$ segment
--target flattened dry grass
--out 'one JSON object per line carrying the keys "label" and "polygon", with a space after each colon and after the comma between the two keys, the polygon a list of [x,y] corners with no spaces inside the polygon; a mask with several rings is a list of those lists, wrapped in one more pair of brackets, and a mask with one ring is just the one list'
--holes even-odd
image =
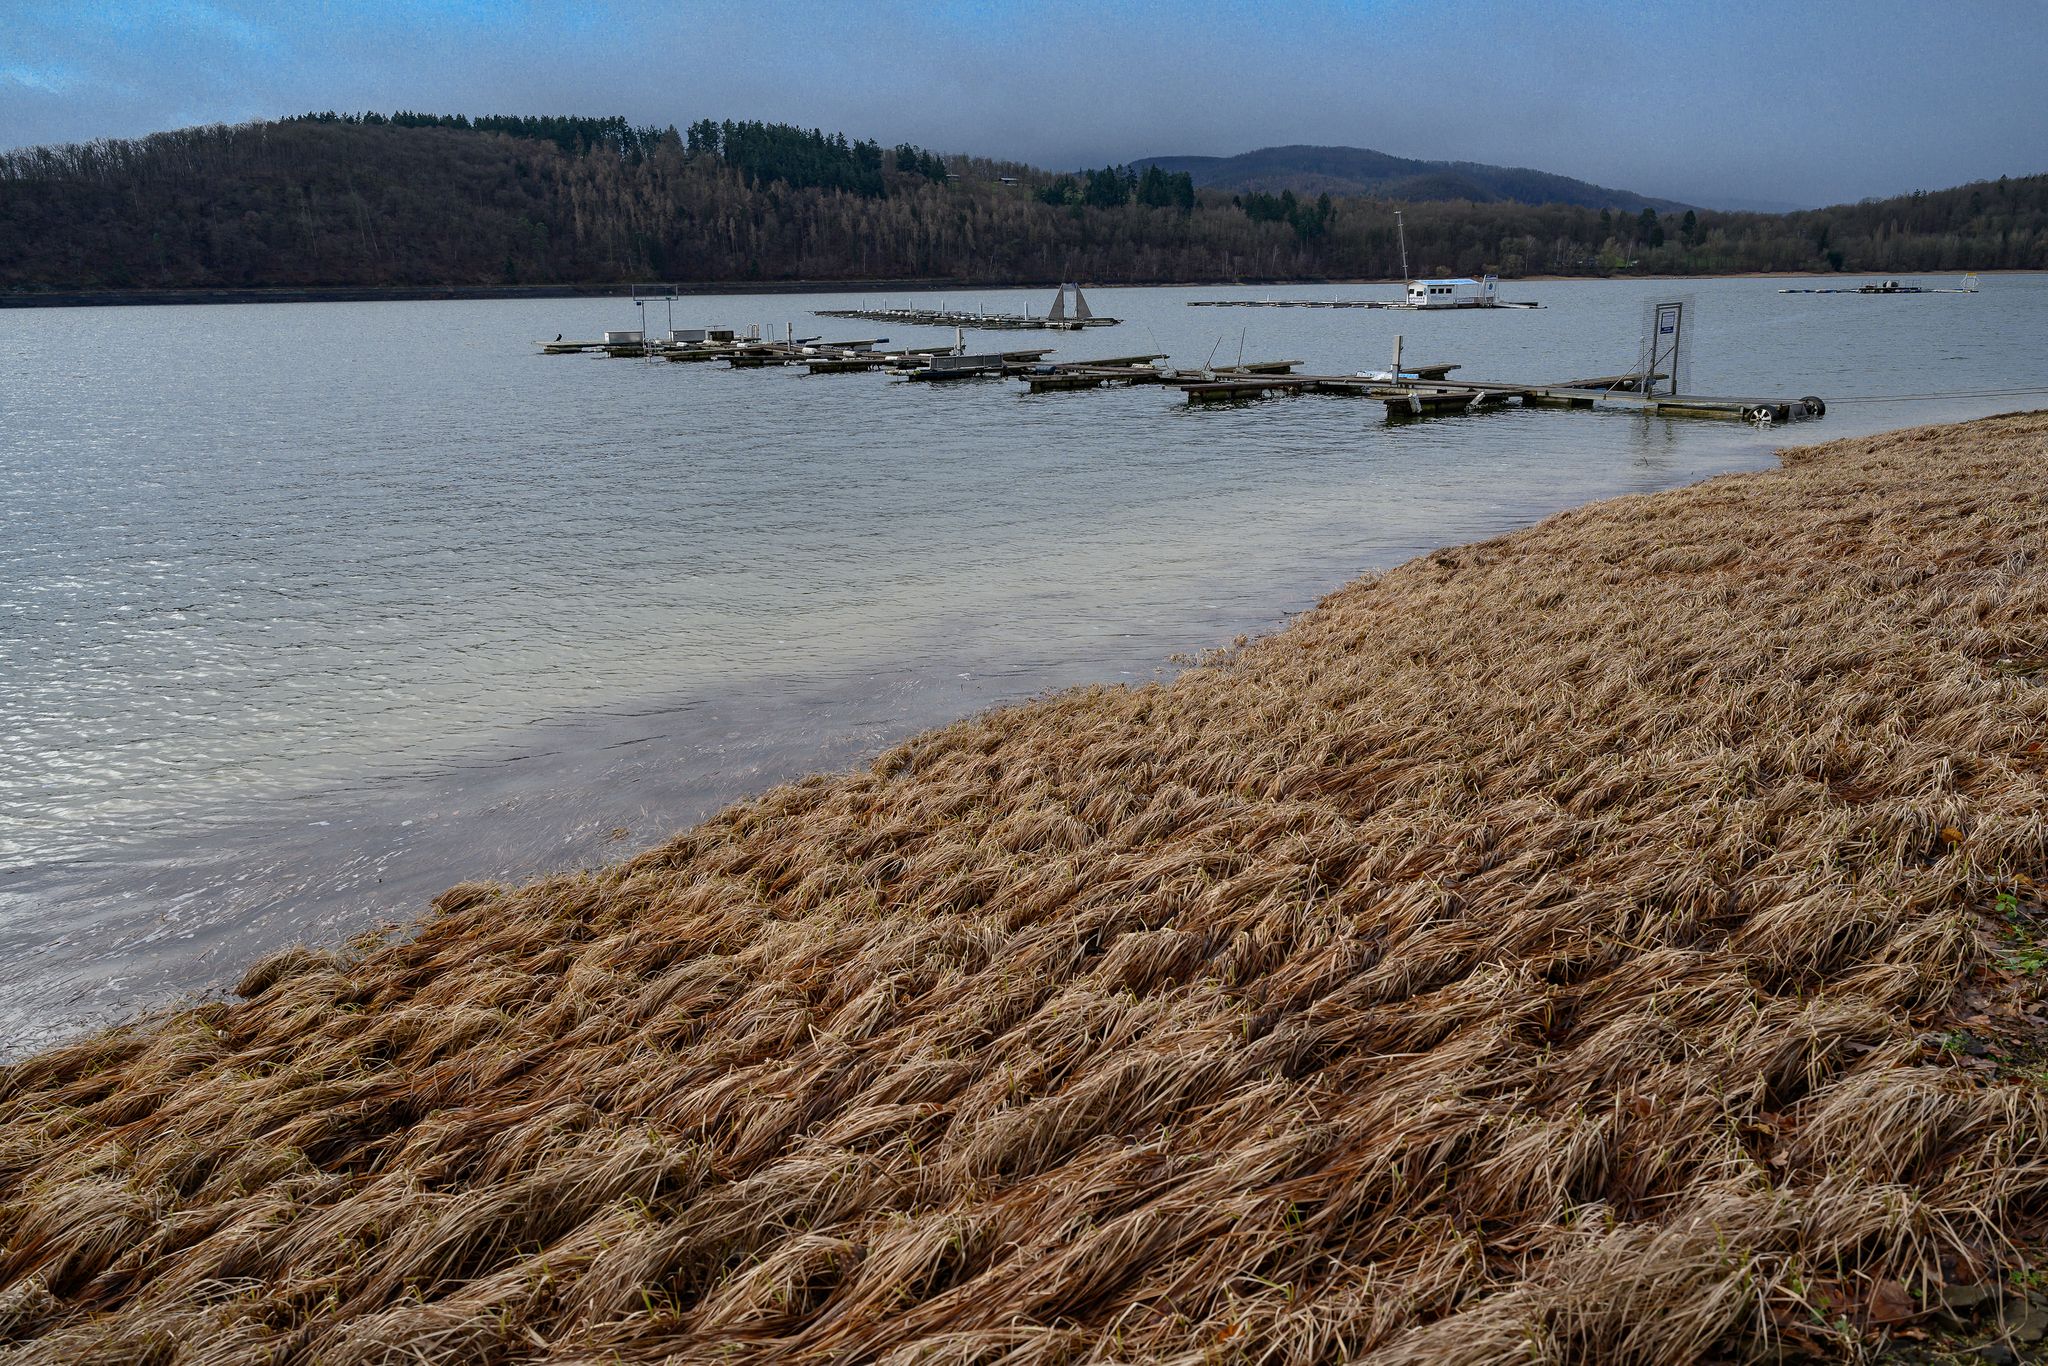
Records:
{"label": "flattened dry grass", "polygon": [[451,890],[411,937],[348,957],[298,952],[253,968],[240,1003],[210,1005],[76,1042],[0,1071],[0,1345],[0,1359],[180,1362],[699,1361],[1645,1361],[1840,1349],[1898,1319],[1900,1298],[2011,1260],[2048,1211],[2048,1094],[1926,1047],[1997,953],[1982,919],[2048,870],[2048,416],[2036,414],[1791,451],[1783,470],[1602,504],[1351,585],[1289,628],[1155,686],[1077,690],[921,735],[858,772],[782,786],[601,874]]}

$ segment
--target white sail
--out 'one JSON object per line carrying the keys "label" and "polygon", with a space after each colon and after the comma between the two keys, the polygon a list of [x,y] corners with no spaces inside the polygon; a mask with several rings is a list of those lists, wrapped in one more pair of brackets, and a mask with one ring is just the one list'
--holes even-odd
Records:
{"label": "white sail", "polygon": [[1066,317],[1066,290],[1068,286],[1062,284],[1047,316],[1048,321],[1064,321]]}
{"label": "white sail", "polygon": [[1072,286],[1075,303],[1075,317],[1082,320],[1091,319],[1093,315],[1078,284]]}

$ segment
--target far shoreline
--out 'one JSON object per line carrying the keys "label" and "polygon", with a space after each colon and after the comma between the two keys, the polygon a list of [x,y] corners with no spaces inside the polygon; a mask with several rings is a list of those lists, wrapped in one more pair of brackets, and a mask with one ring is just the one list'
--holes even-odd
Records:
{"label": "far shoreline", "polygon": [[[0,309],[278,303],[453,301],[742,295],[852,294],[866,292],[960,290],[1052,290],[1062,282],[1053,279],[977,278],[679,282],[616,282],[534,285],[484,285],[217,287],[138,290],[101,289],[0,292]],[[1694,281],[1748,279],[1848,279],[1874,275],[1946,276],[1941,272],[1828,271],[1824,272],[1783,271],[1669,275],[1523,275],[1511,277],[1513,283]],[[1105,290],[1129,288],[1300,288],[1398,286],[1404,282],[1389,278],[1239,278],[1226,280],[1082,281],[1090,288]],[[1981,276],[2039,274],[2028,270],[1994,269],[1967,272]]]}

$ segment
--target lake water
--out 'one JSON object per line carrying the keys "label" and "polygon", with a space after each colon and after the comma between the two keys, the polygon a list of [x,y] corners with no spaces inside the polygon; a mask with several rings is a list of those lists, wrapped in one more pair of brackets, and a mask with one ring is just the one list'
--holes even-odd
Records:
{"label": "lake water", "polygon": [[[0,1053],[232,980],[245,962],[300,937],[326,943],[415,911],[453,881],[596,865],[659,840],[734,797],[790,775],[854,762],[916,728],[1072,682],[1151,678],[1173,658],[1274,627],[1348,579],[1438,545],[1488,536],[1592,499],[1767,466],[1777,445],[2039,405],[2041,396],[1857,402],[1859,398],[2048,386],[2048,276],[1991,276],[1979,294],[1867,298],[1779,295],[1779,280],[1512,283],[1542,310],[1486,313],[1190,309],[1190,298],[1388,296],[1373,287],[1093,290],[1093,307],[1125,323],[1086,333],[969,333],[971,349],[1053,346],[1059,359],[1160,351],[1185,364],[1285,357],[1323,374],[1385,367],[1397,331],[1410,361],[1461,361],[1463,377],[1550,381],[1630,369],[1650,299],[1691,298],[1694,392],[1826,397],[1827,418],[1786,431],[1613,412],[1515,411],[1389,426],[1378,403],[1318,397],[1191,412],[1173,389],[1028,396],[1012,381],[913,386],[877,374],[836,376],[537,354],[534,339],[638,325],[624,299],[0,311]],[[951,334],[813,317],[858,297],[696,297],[673,304],[673,321],[930,344]],[[933,303],[1042,311],[1051,291],[920,295]]]}

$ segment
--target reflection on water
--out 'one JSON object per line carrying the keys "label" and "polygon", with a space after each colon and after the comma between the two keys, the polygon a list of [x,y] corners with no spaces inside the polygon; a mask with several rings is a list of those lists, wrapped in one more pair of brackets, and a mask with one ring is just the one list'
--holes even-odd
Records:
{"label": "reflection on water", "polygon": [[[529,339],[635,323],[621,300],[22,311],[0,315],[0,1046],[229,977],[246,958],[304,933],[329,938],[411,909],[453,880],[593,864],[653,839],[737,794],[804,769],[849,762],[914,727],[1076,680],[1148,677],[1172,654],[1270,627],[1354,574],[1594,498],[1765,465],[1780,434],[1627,415],[1512,411],[1389,428],[1375,403],[1312,398],[1193,413],[1161,389],[1030,397],[995,381],[947,386],[536,354]],[[1851,404],[1843,396],[2034,384],[2048,277],[1995,277],[1980,295],[1880,299],[1776,295],[1774,281],[1685,282],[1699,309],[1697,388],[1829,397],[1830,414],[1805,440],[2023,404]],[[1314,372],[1382,367],[1399,331],[1408,357],[1462,361],[1467,378],[1552,379],[1627,368],[1644,300],[1669,285],[1605,282],[1518,285],[1546,309],[1484,316],[1187,309],[1220,289],[1099,291],[1097,308],[1128,320],[1114,331],[1046,336],[1064,358],[1142,350],[1300,359]],[[676,319],[852,335],[871,328],[810,318],[822,298],[688,299]],[[1035,308],[1043,299],[994,293],[949,302]],[[949,340],[940,333],[895,329],[902,344]]]}

